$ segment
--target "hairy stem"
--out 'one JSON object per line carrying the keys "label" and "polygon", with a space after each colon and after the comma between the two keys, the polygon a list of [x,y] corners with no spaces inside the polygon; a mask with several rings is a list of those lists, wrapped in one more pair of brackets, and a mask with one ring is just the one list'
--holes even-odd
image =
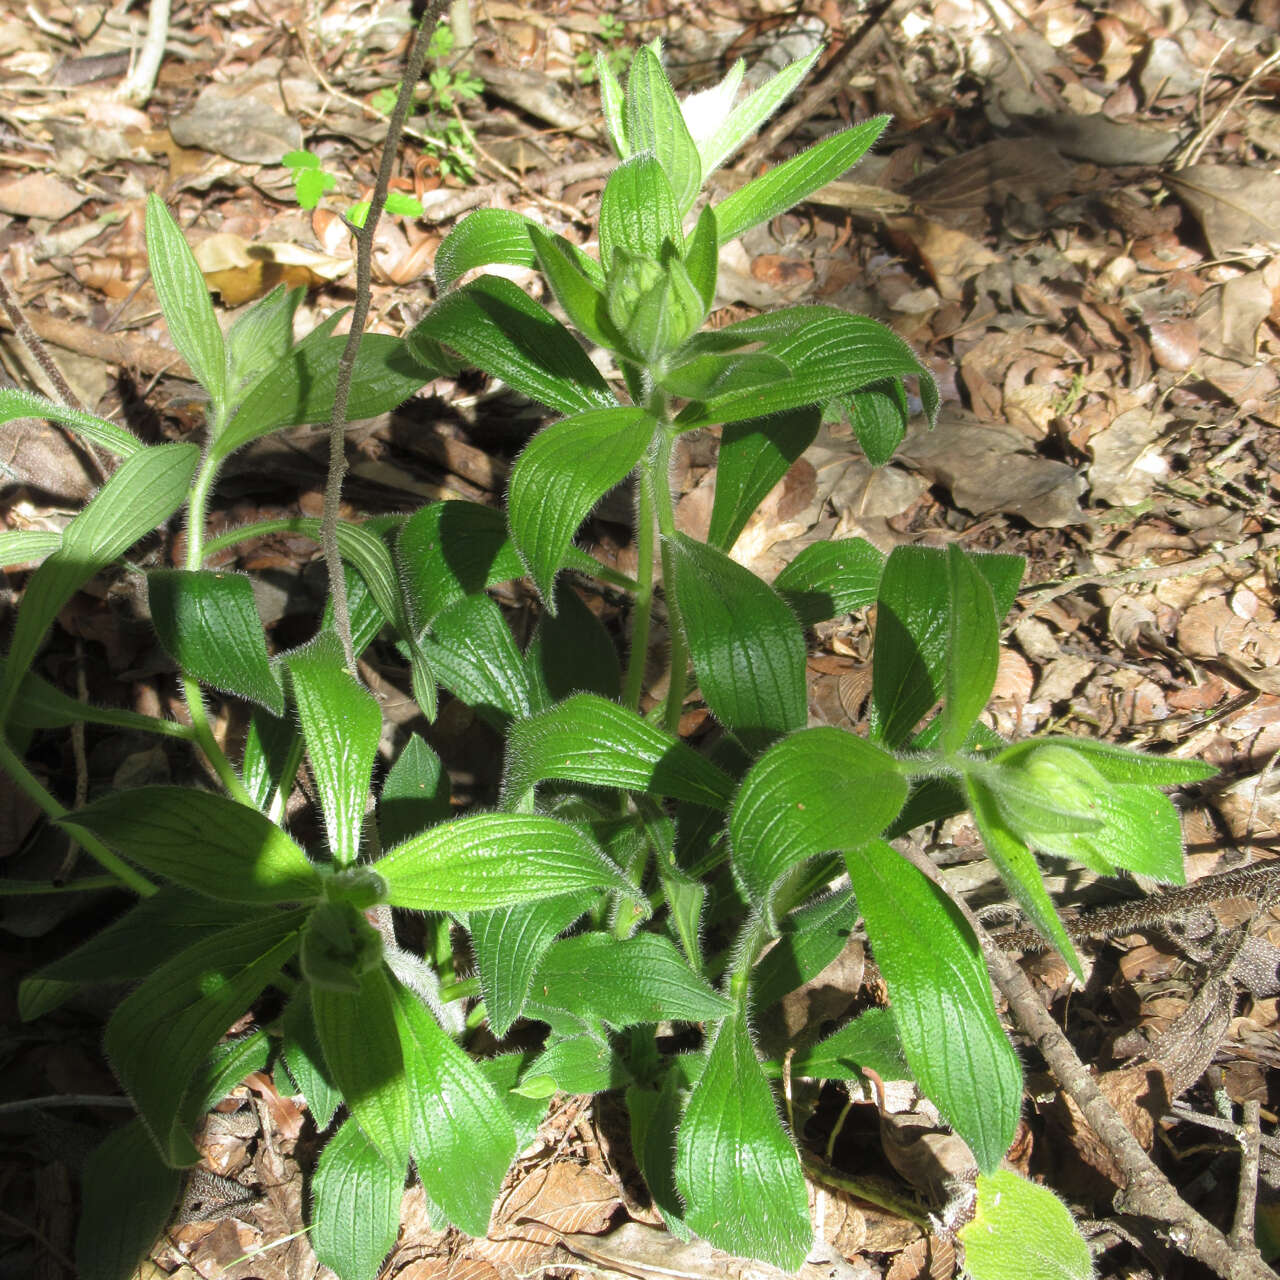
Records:
{"label": "hairy stem", "polygon": [[424,11],[407,58],[404,76],[389,120],[378,174],[364,226],[356,233],[357,251],[356,297],[346,343],[338,367],[333,408],[329,426],[329,459],[321,528],[321,537],[336,628],[342,644],[346,663],[354,680],[361,683],[352,640],[348,599],[337,539],[337,529],[343,479],[346,473],[345,442],[346,416],[354,367],[371,303],[372,255],[377,226],[384,207],[401,136],[426,59],[430,37],[449,0],[433,0]]}
{"label": "hairy stem", "polygon": [[670,586],[674,579],[672,541],[676,535],[670,473],[672,449],[675,437],[664,423],[653,462],[652,475],[658,526],[661,537],[661,561],[668,617],[669,649],[670,658],[668,690],[664,710],[663,724],[674,734],[678,728],[686,690],[686,675],[689,657],[687,639],[679,604]]}
{"label": "hairy stem", "polygon": [[653,474],[646,464],[639,470],[638,483],[636,530],[638,567],[631,640],[623,699],[624,705],[638,711],[643,686],[650,634],[655,581],[656,545]]}

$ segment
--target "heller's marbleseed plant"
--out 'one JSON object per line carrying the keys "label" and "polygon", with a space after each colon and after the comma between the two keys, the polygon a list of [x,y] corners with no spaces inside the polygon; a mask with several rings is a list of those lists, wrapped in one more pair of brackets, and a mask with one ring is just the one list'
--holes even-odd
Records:
{"label": "heller's marbleseed plant", "polygon": [[[1090,1250],[1052,1193],[1000,1167],[1019,1120],[1023,1080],[970,918],[898,839],[924,824],[968,808],[1013,901],[1078,974],[1080,964],[1041,879],[1037,854],[1171,882],[1183,878],[1179,818],[1161,787],[1206,778],[1209,768],[1070,737],[1005,743],[979,721],[996,677],[999,625],[1021,581],[1019,558],[903,545],[887,556],[857,537],[808,546],[770,585],[730,557],[748,517],[830,417],[847,419],[871,463],[889,460],[912,412],[937,413],[935,381],[906,344],[877,322],[826,305],[799,305],[709,330],[720,247],[848,170],[882,133],[885,117],[838,132],[712,203],[702,186],[792,92],[818,56],[793,63],[740,101],[741,62],[714,88],[679,102],[653,46],[636,51],[623,89],[608,58],[597,65],[609,134],[620,159],[602,191],[596,256],[517,212],[483,208],[460,221],[436,257],[437,300],[406,336],[364,336],[348,394],[353,418],[389,411],[438,375],[476,366],[554,414],[515,462],[504,512],[461,500],[337,526],[348,608],[295,650],[271,653],[247,576],[205,567],[224,549],[282,529],[321,537],[319,520],[273,520],[207,536],[209,497],[230,454],[269,433],[330,417],[343,344],[336,315],[295,343],[297,293],[275,290],[221,331],[195,259],[162,202],[152,195],[145,218],[150,266],[172,339],[208,396],[205,442],[145,445],[115,424],[15,391],[0,391],[4,417],[49,416],[120,459],[109,479],[62,533],[0,534],[5,564],[43,560],[27,582],[0,677],[0,766],[138,902],[116,924],[24,982],[23,1014],[39,1018],[84,983],[133,984],[108,1021],[104,1050],[138,1112],[87,1160],[78,1260],[85,1280],[125,1278],[173,1211],[199,1117],[246,1073],[273,1065],[282,1088],[302,1094],[325,1141],[311,1184],[311,1242],[342,1280],[372,1280],[395,1240],[406,1172],[417,1171],[435,1220],[483,1236],[501,1183],[553,1094],[617,1091],[625,1101],[636,1162],[670,1231],[795,1272],[813,1246],[802,1159],[774,1081],[858,1080],[864,1070],[915,1083],[972,1151],[973,1171],[936,1206],[975,1278],[1091,1275]],[[179,667],[189,724],[85,706],[44,680],[34,665],[57,612],[79,588],[185,507],[184,567],[144,571],[154,633]],[[454,813],[443,762],[417,733],[380,766],[381,711],[350,661],[376,641],[398,647],[426,722],[441,686],[495,726],[506,744],[496,808]],[[22,760],[32,736],[81,721],[171,735],[207,756],[224,789],[150,785],[65,810]],[[876,625],[869,733],[807,724],[805,627],[874,605]],[[772,1005],[824,968],[863,928],[890,998],[824,1037],[762,1047],[756,1030]],[[676,529],[669,473],[676,438],[712,426],[721,435],[714,505],[705,542]],[[574,537],[601,496],[631,477],[636,489],[634,580],[586,555]],[[324,843],[304,850],[284,828],[285,804],[305,755],[322,813]],[[487,588],[520,577],[533,583],[541,618],[523,651]],[[252,708],[243,750],[231,759],[212,734],[204,698],[212,690]],[[574,586],[630,593],[624,654]],[[557,314],[499,275],[474,273],[493,263],[538,269]],[[397,945],[391,909],[428,913],[425,949]],[[651,625],[661,604],[670,673],[651,697]],[[715,730],[690,743],[676,733],[691,695],[709,710]],[[503,1049],[517,1021],[540,1035],[534,1049]],[[500,1049],[486,1057],[467,1051],[482,1020]],[[226,1031],[254,1007],[265,1011],[257,1029],[227,1040]],[[602,375],[587,346],[611,354],[617,378]]]}

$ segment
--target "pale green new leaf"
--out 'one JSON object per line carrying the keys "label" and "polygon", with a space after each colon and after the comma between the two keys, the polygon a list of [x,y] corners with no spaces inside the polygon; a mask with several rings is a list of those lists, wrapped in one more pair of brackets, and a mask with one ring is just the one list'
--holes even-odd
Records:
{"label": "pale green new leaf", "polygon": [[957,1233],[963,1248],[964,1272],[973,1280],[1092,1280],[1095,1274],[1090,1248],[1065,1205],[1048,1189],[1006,1168],[978,1176],[975,1215]]}
{"label": "pale green new leaf", "polygon": [[736,1013],[721,1021],[711,1042],[706,1065],[692,1091],[677,1135],[676,1184],[687,1206],[684,1219],[689,1228],[711,1244],[735,1256],[762,1260],[791,1273],[799,1269],[813,1242],[805,1183],[796,1149],[781,1125],[773,1095],[755,1054],[743,1015]]}
{"label": "pale green new leaf", "polygon": [[481,813],[459,818],[427,830],[389,852],[374,865],[388,886],[388,903],[413,909],[458,912],[491,909],[587,888],[611,888],[630,893],[636,889],[588,836],[569,824],[537,814]]}
{"label": "pale green new leaf", "polygon": [[326,630],[285,658],[295,703],[324,817],[330,850],[337,865],[351,865],[358,856],[372,770],[382,727],[382,713],[374,696],[355,682],[347,669],[340,643],[335,633]]}
{"label": "pale green new leaf", "polygon": [[718,274],[719,243],[715,210],[708,204],[702,209],[694,229],[686,241],[684,264],[689,277],[697,289],[702,300],[704,312],[709,312],[714,307]]}
{"label": "pale green new leaf", "polygon": [[356,1122],[389,1167],[404,1169],[408,1163],[411,1141],[411,1108],[402,1051],[394,1013],[392,982],[384,965],[377,965],[360,975],[358,992],[310,985],[314,1025],[327,1068]]}
{"label": "pale green new leaf", "polygon": [[267,986],[296,949],[305,911],[274,914],[218,933],[195,944],[155,969],[116,1009],[106,1027],[105,1050],[119,1079],[133,1098],[163,1160],[174,1167],[197,1163],[199,1153],[180,1122],[180,1111],[188,1089],[214,1045]]}
{"label": "pale green new leaf", "polygon": [[309,1237],[318,1259],[344,1280],[375,1280],[397,1239],[407,1165],[390,1165],[353,1119],[347,1119],[327,1143],[318,1160],[312,1182],[311,1233]]}
{"label": "pale green new leaf", "polygon": [[0,530],[0,569],[40,562],[61,546],[62,536],[60,532],[34,529]]}
{"label": "pale green new leaf", "polygon": [[665,243],[681,246],[683,242],[679,212],[670,183],[658,159],[653,154],[638,152],[610,174],[602,195],[599,222],[601,257],[607,278],[613,268],[615,251],[621,249],[634,256],[662,261]]}
{"label": "pale green new leaf", "polygon": [[[580,251],[562,236],[554,235],[531,223],[527,234],[535,250],[537,263],[571,322],[593,343],[618,350],[623,344],[623,339],[609,317],[603,287],[603,278],[598,264],[590,259],[581,259]],[[583,266],[583,261],[591,263],[592,270]]]}
{"label": "pale green new leaf", "polygon": [[890,116],[882,114],[827,138],[742,186],[715,206],[720,244],[725,244],[746,230],[784,212],[851,168],[874,144],[889,122]]}
{"label": "pale green new leaf", "polygon": [[1021,758],[1037,745],[1052,744],[1064,746],[1083,756],[1106,782],[1118,784],[1159,787],[1185,785],[1206,780],[1218,772],[1213,766],[1200,761],[1150,754],[1095,739],[1071,737],[1049,737],[1018,744],[1001,753],[1001,762],[1009,763]]}
{"label": "pale green new leaf", "polygon": [[682,216],[691,209],[702,183],[702,166],[697,148],[682,115],[681,109],[657,55],[650,47],[643,46],[635,52],[629,73],[625,103],[627,141],[631,151],[652,153],[661,165],[669,181],[678,213]]}
{"label": "pale green new leaf", "polygon": [[729,830],[735,874],[750,899],[772,924],[772,895],[777,881],[799,862],[822,853],[854,848],[882,832],[899,812],[909,790],[893,756],[858,736],[829,725],[800,730],[774,745],[757,760],[744,779],[730,813]]}
{"label": "pale green new leaf", "polygon": [[293,329],[295,314],[306,292],[302,287],[289,289],[283,283],[259,300],[241,310],[226,335],[228,366],[228,396],[233,403],[274,366],[285,359],[294,346]]}
{"label": "pale green new leaf", "polygon": [[1020,1062],[996,1015],[990,981],[974,933],[941,889],[891,847],[878,839],[844,855],[875,957],[889,990],[890,1006],[912,1077],[970,1148],[981,1171],[996,1169],[1013,1139],[1021,1109],[1022,1077]]}
{"label": "pale green new leaf", "polygon": [[616,407],[579,413],[545,428],[534,437],[513,468],[508,495],[508,516],[512,537],[546,606],[553,607],[553,581],[574,534],[600,498],[627,477],[650,444],[657,424],[643,409]]}
{"label": "pale green new leaf", "polygon": [[80,410],[61,405],[30,392],[17,388],[1,388],[0,393],[0,424],[22,418],[49,419],[69,428],[87,440],[99,445],[119,457],[126,458],[143,450],[146,446],[131,433],[116,424]]}
{"label": "pale green new leaf", "polygon": [[284,699],[279,679],[271,664],[250,578],[243,574],[211,570],[158,569],[147,574],[148,600],[152,621],[162,645],[184,673],[224,692],[234,693],[264,707],[277,717],[284,714]]}
{"label": "pale green new leaf", "polygon": [[395,1008],[412,1108],[412,1155],[426,1194],[459,1229],[482,1239],[487,1233],[491,1210],[516,1150],[516,1136],[510,1114],[492,1086],[468,1054],[448,1036],[421,1002],[403,987],[395,987]]}
{"label": "pale green new leaf", "polygon": [[151,193],[146,202],[145,226],[148,261],[153,282],[173,343],[216,405],[225,403],[227,364],[223,335],[216,318],[205,279],[181,231],[158,195]]}
{"label": "pale green new leaf", "polygon": [[150,786],[109,793],[60,820],[63,827],[91,832],[138,866],[201,894],[226,901],[265,904],[318,899],[322,892],[321,875],[294,841],[260,812],[215,793],[177,786]]}
{"label": "pale green new leaf", "polygon": [[631,155],[632,149],[628,143],[626,132],[624,91],[610,62],[603,52],[597,52],[595,58],[595,68],[601,96],[601,104],[611,142],[620,158],[626,160]]}
{"label": "pale green new leaf", "polygon": [[630,1075],[620,1056],[606,1040],[589,1033],[552,1038],[550,1043],[522,1072],[520,1086],[516,1092],[522,1096],[546,1098],[557,1092],[569,1094],[591,1094],[609,1091],[630,1084]]}
{"label": "pale green new leaf", "polygon": [[512,727],[508,739],[503,795],[509,803],[517,802],[542,781],[552,779],[640,792],[717,808],[724,807],[732,793],[733,783],[720,769],[676,737],[623,706],[593,694],[580,693]]}
{"label": "pale green new leaf", "polygon": [[585,1020],[600,1020],[616,1028],[668,1020],[698,1022],[715,1020],[732,1013],[732,1003],[711,989],[702,977],[693,971],[669,938],[644,931],[624,940],[592,932],[553,943],[538,969],[533,988],[538,1003],[557,1007]]}

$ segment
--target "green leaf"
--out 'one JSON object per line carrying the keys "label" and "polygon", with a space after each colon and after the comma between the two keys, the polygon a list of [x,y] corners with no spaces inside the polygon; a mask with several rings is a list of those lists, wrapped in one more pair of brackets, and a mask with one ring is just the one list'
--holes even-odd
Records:
{"label": "green leaf", "polygon": [[[15,696],[9,717],[9,724],[21,728],[62,728],[81,723],[103,724],[118,728],[185,738],[190,736],[187,726],[124,709],[95,707],[66,694],[32,671],[23,678]],[[3,678],[3,665],[0,663],[0,682]]]}
{"label": "green leaf", "polygon": [[668,1229],[681,1240],[687,1240],[691,1234],[683,1219],[684,1208],[676,1186],[671,1134],[678,1128],[684,1101],[680,1071],[669,1070],[663,1076],[660,1090],[630,1086],[626,1092],[626,1103],[630,1121],[631,1149],[650,1195]]}
{"label": "green leaf", "polygon": [[629,73],[625,103],[627,141],[632,151],[652,153],[661,165],[669,182],[679,216],[687,213],[692,207],[702,183],[702,167],[699,153],[682,115],[680,106],[657,56],[649,47],[643,46],[636,51]]}
{"label": "green leaf", "polygon": [[663,261],[665,244],[683,246],[679,210],[670,184],[659,160],[652,154],[638,153],[618,166],[608,178],[602,196],[598,228],[602,262],[607,278],[613,270],[615,251],[621,249],[635,256]]}
{"label": "green leaf", "polygon": [[757,963],[752,971],[749,995],[749,1007],[753,1014],[765,1011],[784,996],[814,978],[843,951],[850,939],[857,917],[850,890],[844,889],[791,912],[780,923],[780,938]]}
{"label": "green leaf", "polygon": [[474,911],[467,918],[490,1027],[496,1037],[503,1038],[520,1014],[539,964],[551,942],[593,904],[597,895],[589,891],[576,892],[491,910]]}
{"label": "green leaf", "polygon": [[284,714],[284,696],[268,655],[264,631],[256,606],[250,578],[223,570],[153,570],[147,575],[148,597],[152,620],[162,645],[185,673],[221,691],[236,694],[257,703],[278,717]]}
{"label": "green leaf", "polygon": [[225,404],[227,364],[223,335],[217,321],[204,277],[178,226],[159,197],[153,193],[147,198],[145,223],[148,265],[172,341],[216,406]]}
{"label": "green leaf", "polygon": [[706,1065],[691,1094],[677,1135],[676,1184],[686,1204],[685,1222],[699,1236],[728,1253],[767,1262],[791,1273],[799,1270],[813,1242],[805,1184],[796,1150],[780,1123],[774,1099],[755,1054],[743,1015],[737,1013],[722,1020],[711,1042]]}
{"label": "green leaf", "polygon": [[407,336],[410,350],[421,350],[423,340],[444,345],[467,361],[531,398],[567,415],[618,404],[603,378],[572,334],[543,308],[511,282],[496,276],[484,276],[442,297]]}
{"label": "green leaf", "polygon": [[946,566],[949,591],[947,658],[945,666],[943,720],[941,748],[948,753],[960,750],[991,695],[995,682],[999,658],[999,621],[996,616],[993,592],[972,559],[957,544],[948,545]]}
{"label": "green leaf", "polygon": [[549,426],[536,435],[514,465],[508,493],[508,515],[512,537],[546,606],[553,607],[553,581],[570,543],[585,517],[605,493],[623,481],[646,451],[654,435],[657,423],[641,409],[619,407],[582,412]]}
{"label": "green leaf", "polygon": [[292,996],[282,1015],[282,1051],[287,1072],[304,1097],[319,1133],[327,1129],[342,1101],[341,1094],[331,1079],[315,1027],[308,990],[304,987]]}
{"label": "green leaf", "polygon": [[287,358],[293,346],[293,327],[295,314],[305,294],[304,288],[287,289],[282,283],[251,305],[242,309],[228,331],[226,338],[228,361],[228,393],[233,398],[243,394],[273,366]]}
{"label": "green leaf", "polygon": [[631,154],[632,149],[627,142],[625,114],[625,96],[621,85],[609,59],[603,52],[597,52],[595,58],[595,69],[600,88],[601,104],[610,138],[617,154],[625,161]]}
{"label": "green leaf", "polygon": [[800,862],[821,853],[854,848],[880,833],[897,816],[908,793],[894,757],[858,736],[830,725],[803,730],[775,744],[757,760],[744,779],[730,813],[729,828],[735,874],[750,900],[772,922],[772,895],[779,879]]}
{"label": "green leaf", "polygon": [[[256,382],[226,429],[213,444],[210,458],[217,463],[250,442],[285,427],[329,422],[332,414],[339,363],[348,338],[331,334],[343,313],[337,313],[318,326]],[[413,396],[440,371],[433,365],[413,359],[401,338],[368,332],[362,336],[353,371],[347,414],[350,423],[391,411]]]}
{"label": "green leaf", "polygon": [[15,694],[57,613],[84,583],[172,514],[183,503],[200,455],[195,445],[169,444],[147,448],[125,459],[88,504],[63,530],[62,546],[40,565],[28,582],[14,627],[0,690],[0,723],[5,719]]}
{"label": "green leaf", "polygon": [[572,586],[561,578],[556,587],[556,613],[544,612],[523,655],[529,680],[533,709],[542,710],[578,691],[593,692],[611,700],[619,699],[621,692],[621,669],[614,641],[607,628]]}
{"label": "green leaf", "polygon": [[397,1242],[405,1178],[406,1164],[389,1164],[353,1119],[348,1119],[328,1142],[318,1160],[312,1182],[311,1239],[318,1260],[346,1280],[376,1280],[383,1262]]}
{"label": "green leaf", "polygon": [[[746,99],[726,115],[715,131],[699,142],[698,149],[702,159],[704,174],[709,174],[722,165],[727,158],[758,130],[792,92],[821,56],[822,49],[818,48],[807,56],[787,64],[783,69],[748,95]],[[731,94],[726,105],[732,105]]]}
{"label": "green leaf", "polygon": [[846,851],[845,860],[876,959],[889,989],[891,1008],[911,1074],[942,1115],[971,1148],[981,1171],[996,1169],[1013,1139],[1021,1109],[1022,1077],[1019,1060],[996,1015],[989,978],[973,931],[939,887],[883,841],[872,841],[855,851]]}
{"label": "green leaf", "polygon": [[287,778],[292,780],[302,756],[303,745],[301,736],[292,717],[273,717],[260,708],[254,708],[248,728],[241,765],[244,784],[255,804],[265,812],[279,786]]}
{"label": "green leaf", "polygon": [[340,643],[333,632],[322,632],[305,646],[293,651],[284,660],[289,672],[292,691],[324,817],[330,850],[336,863],[343,866],[352,864],[358,856],[373,764],[382,730],[382,713],[373,695],[356,683],[347,670]]}
{"label": "green leaf", "polygon": [[0,568],[7,568],[41,561],[61,546],[62,538],[61,532],[34,529],[0,530]]}
{"label": "green leaf", "polygon": [[85,1160],[81,1181],[81,1207],[76,1236],[76,1272],[85,1280],[125,1280],[137,1271],[139,1262],[163,1232],[180,1193],[182,1175],[160,1159],[141,1119],[135,1119],[112,1132]]}
{"label": "green leaf", "polygon": [[661,375],[658,385],[673,395],[694,400],[704,400],[733,391],[745,390],[775,382],[790,375],[790,369],[778,358],[761,353],[733,353],[727,354],[703,353],[674,366]]}
{"label": "green leaf", "polygon": [[535,250],[537,264],[551,285],[557,299],[574,325],[593,343],[616,350],[622,346],[622,338],[609,318],[603,291],[603,275],[598,264],[584,255],[563,236],[550,233],[530,223],[527,234]]}
{"label": "green leaf", "polygon": [[486,587],[524,577],[525,567],[509,538],[503,513],[497,509],[463,501],[435,502],[415,512],[405,523],[400,532],[395,559],[404,588],[414,629],[419,631],[430,625],[439,614],[466,596],[482,592]]}
{"label": "green leaf", "polygon": [[861,537],[809,544],[777,577],[773,585],[797,614],[804,625],[811,626],[874,603],[886,558],[876,547]]}
{"label": "green leaf", "polygon": [[852,396],[850,411],[851,425],[867,459],[873,467],[881,467],[889,461],[904,437],[909,418],[908,403],[904,386],[899,379],[890,379],[883,383],[864,387]]}
{"label": "green leaf", "polygon": [[731,1002],[711,989],[680,954],[673,942],[660,934],[644,932],[623,940],[595,932],[554,942],[538,969],[534,985],[539,1003],[558,1007],[584,1020],[601,1020],[616,1028],[668,1020],[696,1022],[715,1020],[733,1012]]}
{"label": "green leaf", "polygon": [[384,966],[376,966],[362,973],[357,992],[310,986],[313,1019],[325,1062],[354,1119],[389,1166],[404,1169],[409,1158],[411,1141],[411,1107],[400,1041],[395,1020],[392,983]]}
{"label": "green leaf", "polygon": [[516,1151],[516,1138],[512,1120],[499,1096],[469,1056],[442,1029],[418,999],[402,987],[396,987],[396,1013],[412,1107],[412,1155],[426,1193],[454,1225],[480,1239],[487,1234],[491,1209]]}
{"label": "green leaf", "polygon": [[116,1008],[105,1030],[105,1050],[119,1078],[137,1105],[143,1121],[165,1162],[176,1167],[195,1163],[200,1155],[178,1120],[184,1096],[210,1050],[271,981],[297,948],[303,911],[274,914],[220,932],[189,947],[160,966]]}
{"label": "green leaf", "polygon": [[748,746],[761,745],[777,735],[803,726],[807,718],[804,639],[798,622],[779,596],[762,579],[714,548],[679,534],[666,542],[672,572],[668,590],[674,590],[686,628],[692,661],[706,704],[721,722],[736,733]]}
{"label": "green leaf", "polygon": [[[765,418],[745,420],[725,427],[722,433],[716,476],[715,495],[707,541],[727,553],[761,501],[812,443],[820,426],[821,414],[816,408],[808,407]],[[756,356],[728,357],[732,359],[776,362],[776,357]],[[714,359],[726,357],[707,356],[703,359]]]}
{"label": "green leaf", "polygon": [[763,352],[779,359],[791,369],[791,376],[774,384],[726,392],[686,406],[675,419],[681,430],[760,417],[810,405],[821,405],[888,378],[917,377],[927,417],[932,424],[938,408],[937,383],[904,341],[876,321],[826,306],[804,306],[735,324],[700,336],[695,344],[690,344],[689,354],[704,350],[732,350],[747,342],[764,341]]}
{"label": "green leaf", "polygon": [[[338,899],[322,903],[312,908],[302,932],[299,959],[303,975],[314,991],[332,991],[344,994],[358,994],[362,989],[365,974],[381,967],[384,951],[381,936],[367,918],[365,911],[349,900]],[[376,902],[380,887],[374,874],[366,866],[339,873],[328,884],[351,890],[357,886],[342,881],[354,873],[366,882],[368,893]]]}
{"label": "green leaf", "polygon": [[905,1079],[909,1076],[893,1017],[888,1009],[873,1008],[857,1017],[816,1045],[799,1050],[791,1059],[791,1075],[825,1080],[856,1079],[864,1069],[874,1071],[884,1080]]}
{"label": "green leaf", "polygon": [[890,116],[882,115],[863,122],[827,138],[742,186],[715,206],[721,245],[735,238],[751,227],[762,223],[784,212],[848,170],[869,150],[889,123]]}
{"label": "green leaf", "polygon": [[412,733],[387,775],[380,792],[377,811],[379,833],[383,847],[389,847],[450,816],[451,808],[449,777],[439,757],[418,734]]}
{"label": "green leaf", "polygon": [[458,222],[436,252],[434,268],[437,291],[442,294],[454,285],[467,271],[480,267],[498,264],[532,268],[537,265],[529,230],[534,224],[524,215],[508,209],[482,208],[473,211]]}
{"label": "green leaf", "polygon": [[1036,747],[1047,743],[1064,746],[1087,760],[1090,765],[1107,783],[1162,787],[1195,783],[1215,776],[1217,769],[1203,762],[1149,754],[1095,739],[1067,737],[1050,737],[1018,744],[1002,753],[999,759],[1006,764],[1021,759]]}
{"label": "green leaf", "polygon": [[636,890],[590,839],[574,827],[550,817],[535,814],[481,813],[459,818],[432,828],[390,851],[374,865],[388,886],[387,900],[392,906],[454,912],[491,909],[584,888],[614,888],[630,894]]}
{"label": "green leaf", "polygon": [[618,704],[584,692],[573,696],[556,706],[511,727],[502,792],[508,802],[515,802],[544,780],[554,779],[594,786],[641,792],[723,809],[734,788],[730,778],[678,738]]}
{"label": "green leaf", "polygon": [[613,268],[609,279],[606,304],[608,317],[622,338],[621,351],[640,364],[651,367],[656,366],[694,334],[707,317],[702,299],[674,249],[668,245],[663,262],[633,254],[621,244],[615,251]]}
{"label": "green leaf", "polygon": [[460,700],[503,721],[530,713],[530,691],[524,663],[499,606],[487,596],[477,595],[461,600],[436,618],[431,638],[425,638],[419,643],[442,683]]}
{"label": "green leaf", "polygon": [[317,899],[322,893],[321,875],[292,840],[260,812],[216,794],[178,786],[151,786],[107,794],[62,819],[60,825],[93,833],[137,865],[196,892],[226,901],[266,904]]}
{"label": "green leaf", "polygon": [[620,1057],[607,1041],[588,1034],[555,1038],[523,1071],[518,1092],[526,1096],[548,1097],[555,1092],[570,1094],[591,1094],[609,1091],[630,1084],[630,1075]]}
{"label": "green leaf", "polygon": [[684,264],[691,280],[697,289],[702,300],[704,312],[709,312],[714,306],[718,273],[719,244],[716,215],[711,205],[704,205],[693,231],[686,242]]}
{"label": "green leaf", "polygon": [[51,420],[69,428],[81,436],[106,449],[118,457],[126,458],[144,450],[146,446],[131,433],[118,425],[85,412],[67,407],[18,388],[2,388],[0,392],[0,424],[27,417]]}
{"label": "green leaf", "polygon": [[1090,1249],[1065,1205],[1047,1188],[1024,1178],[1009,1169],[978,1176],[975,1215],[957,1233],[963,1248],[964,1271],[973,1280],[1092,1280],[1095,1273]]}

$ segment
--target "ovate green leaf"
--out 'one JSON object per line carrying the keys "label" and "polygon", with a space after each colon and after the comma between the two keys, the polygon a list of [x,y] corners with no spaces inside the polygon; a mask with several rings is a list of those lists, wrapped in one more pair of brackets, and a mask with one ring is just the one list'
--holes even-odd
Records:
{"label": "ovate green leaf", "polygon": [[24,417],[49,419],[69,428],[81,436],[101,446],[122,459],[143,450],[146,446],[127,430],[109,421],[84,412],[61,405],[29,392],[13,387],[0,389],[0,424]]}
{"label": "ovate green leaf", "polygon": [[959,1230],[965,1273],[974,1280],[1092,1280],[1095,1273],[1090,1249],[1065,1205],[1047,1188],[1004,1169],[978,1176],[975,1216]]}
{"label": "ovate green leaf", "polygon": [[661,261],[666,242],[679,246],[683,244],[679,212],[671,186],[659,160],[652,154],[638,152],[614,170],[607,181],[602,197],[599,224],[601,258],[607,278],[613,269],[615,250],[621,249],[633,255]]}
{"label": "ovate green leaf", "polygon": [[942,749],[949,752],[960,750],[991,695],[999,660],[999,627],[992,590],[972,559],[956,543],[947,547],[948,609],[947,661],[945,666]]}
{"label": "ovate green leaf", "polygon": [[348,1119],[328,1142],[318,1160],[312,1182],[311,1242],[320,1261],[346,1280],[374,1280],[397,1240],[406,1169],[405,1164],[390,1165],[353,1119]]}
{"label": "ovate green leaf", "polygon": [[701,186],[702,167],[698,151],[682,115],[680,106],[657,56],[651,48],[643,46],[636,51],[629,73],[625,103],[627,142],[633,152],[651,152],[663,168],[670,185],[678,213],[682,215],[690,210]]}
{"label": "ovate green leaf", "polygon": [[806,626],[829,620],[874,603],[886,556],[864,538],[850,538],[810,544],[775,578],[774,586]]}

